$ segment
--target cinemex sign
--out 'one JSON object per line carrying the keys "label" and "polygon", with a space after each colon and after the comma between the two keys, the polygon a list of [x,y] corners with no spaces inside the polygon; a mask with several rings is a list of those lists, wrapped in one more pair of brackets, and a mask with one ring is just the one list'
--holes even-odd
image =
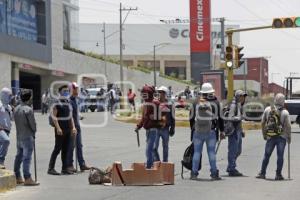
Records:
{"label": "cinemex sign", "polygon": [[[190,36],[190,31],[191,30],[187,29],[171,28],[169,31],[169,36],[174,39],[180,38],[181,37],[185,39],[185,38],[189,38]],[[219,31],[212,31],[211,34],[211,38],[213,39],[217,38],[221,38],[221,32]]]}
{"label": "cinemex sign", "polygon": [[196,37],[198,41],[202,42],[204,39],[204,32],[203,15],[203,0],[197,0],[197,22],[198,26],[197,31],[198,29],[197,33],[197,37]]}

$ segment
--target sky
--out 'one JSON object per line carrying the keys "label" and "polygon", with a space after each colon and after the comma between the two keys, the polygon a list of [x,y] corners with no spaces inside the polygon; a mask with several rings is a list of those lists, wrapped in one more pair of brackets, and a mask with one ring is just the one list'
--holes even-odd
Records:
{"label": "sky", "polygon": [[[241,33],[241,38],[240,45],[246,47],[243,51],[246,57],[253,57],[262,56],[268,58],[269,62],[269,72],[270,80],[282,85],[285,76],[289,76],[291,72],[295,76],[300,76],[300,28],[295,28],[291,29],[282,29],[278,30],[272,29],[248,32]],[[138,8],[138,11],[133,11],[127,18],[126,23],[141,24],[159,24],[161,19],[177,19],[175,18],[185,19],[189,19],[189,0],[96,0],[80,0],[80,23],[119,23],[119,14],[118,10],[121,2],[127,8]],[[281,17],[300,16],[300,0],[211,0],[212,18],[226,17],[226,24],[237,24],[243,27],[247,27],[271,25],[273,17]]]}

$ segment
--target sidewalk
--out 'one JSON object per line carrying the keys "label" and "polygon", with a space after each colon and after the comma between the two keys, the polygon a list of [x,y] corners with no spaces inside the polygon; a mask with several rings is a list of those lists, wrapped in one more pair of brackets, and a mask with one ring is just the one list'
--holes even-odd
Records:
{"label": "sidewalk", "polygon": [[16,180],[15,176],[12,171],[6,170],[1,170],[0,168],[0,193],[9,190],[16,188]]}

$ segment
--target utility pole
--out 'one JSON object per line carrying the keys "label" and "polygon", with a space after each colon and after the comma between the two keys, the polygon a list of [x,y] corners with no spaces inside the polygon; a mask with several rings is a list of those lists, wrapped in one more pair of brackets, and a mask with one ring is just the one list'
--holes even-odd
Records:
{"label": "utility pole", "polygon": [[[120,78],[121,90],[124,94],[124,87],[123,83],[124,79],[123,68],[123,38],[122,33],[123,29],[123,25],[125,22],[131,10],[132,11],[136,11],[139,9],[135,8],[131,8],[131,7],[127,9],[128,8],[122,8],[122,3],[120,3],[120,11],[119,9],[120,15]],[[124,11],[128,11],[126,16],[123,22],[122,13]]]}
{"label": "utility pole", "polygon": [[156,46],[154,45],[153,49],[154,47],[154,54],[153,59],[154,57],[154,65],[153,63],[154,70],[153,68],[154,76],[154,85],[156,88],[156,81],[157,83],[156,76]]}
{"label": "utility pole", "polygon": [[220,18],[219,21],[221,24],[221,55],[220,53],[221,60],[225,60],[225,18],[223,17],[224,18]]}
{"label": "utility pole", "polygon": [[106,51],[106,25],[104,21],[103,26],[103,30],[102,30],[104,38],[103,37],[104,41],[104,57],[105,71],[105,75],[107,79],[107,66]]}

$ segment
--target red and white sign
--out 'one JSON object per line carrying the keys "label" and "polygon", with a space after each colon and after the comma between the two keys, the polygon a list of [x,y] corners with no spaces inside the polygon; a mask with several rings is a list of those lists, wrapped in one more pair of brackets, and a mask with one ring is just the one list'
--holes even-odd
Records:
{"label": "red and white sign", "polygon": [[33,69],[33,66],[28,64],[22,64],[21,67],[22,69],[31,70]]}
{"label": "red and white sign", "polygon": [[52,73],[52,75],[60,77],[64,77],[64,72],[63,71],[53,70]]}
{"label": "red and white sign", "polygon": [[203,52],[207,52],[209,53],[211,49],[211,9],[210,0],[190,0],[190,39],[191,53]]}

